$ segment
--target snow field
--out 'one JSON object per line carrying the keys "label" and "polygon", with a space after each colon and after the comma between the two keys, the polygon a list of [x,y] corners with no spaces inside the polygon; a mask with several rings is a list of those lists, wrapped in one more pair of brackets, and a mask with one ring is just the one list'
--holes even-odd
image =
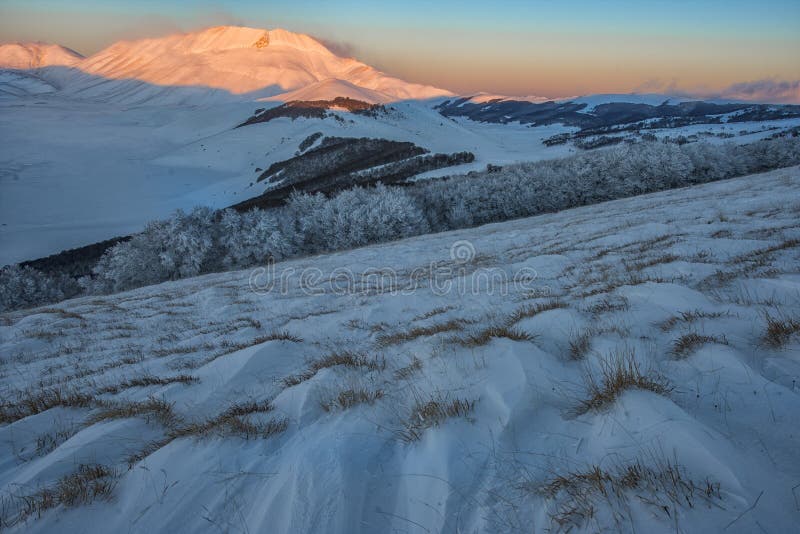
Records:
{"label": "snow field", "polygon": [[[88,297],[3,316],[0,331],[0,514],[11,531],[40,532],[142,531],[185,532],[214,528],[228,531],[447,532],[568,530],[788,532],[797,524],[796,489],[800,476],[798,457],[800,320],[800,167],[528,218],[281,263],[274,268],[288,280],[284,288],[254,290],[250,270],[205,276],[104,297]],[[349,273],[358,290],[341,292],[341,273]],[[387,274],[391,285],[358,275],[376,270]],[[451,247],[467,243],[476,252],[451,256]],[[523,283],[512,282],[519,271],[528,274]],[[473,281],[495,280],[472,291]]]}

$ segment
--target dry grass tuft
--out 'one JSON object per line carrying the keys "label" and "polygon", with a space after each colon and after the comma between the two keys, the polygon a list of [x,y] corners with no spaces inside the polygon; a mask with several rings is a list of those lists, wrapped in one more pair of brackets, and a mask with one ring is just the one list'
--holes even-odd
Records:
{"label": "dry grass tuft", "polygon": [[327,401],[320,403],[323,409],[329,412],[335,409],[347,409],[360,404],[372,404],[379,399],[383,398],[384,394],[383,390],[369,390],[361,388],[353,389],[351,388],[340,392],[336,397]]}
{"label": "dry grass tuft", "polygon": [[23,393],[12,402],[3,402],[0,406],[0,423],[12,423],[21,419],[44,412],[55,407],[87,408],[93,406],[96,402],[95,396],[57,388],[44,388],[37,391],[29,390]]}
{"label": "dry grass tuft", "polygon": [[734,264],[738,264],[750,262],[760,265],[764,263],[765,259],[776,252],[790,249],[800,247],[800,239],[788,239],[777,244],[743,254],[729,260],[729,263]]}
{"label": "dry grass tuft", "polygon": [[251,341],[251,345],[261,344],[270,341],[286,341],[296,343],[302,343],[303,339],[288,332],[283,331],[281,332],[275,332],[265,335],[257,337]]}
{"label": "dry grass tuft", "polygon": [[455,306],[449,305],[447,306],[438,307],[425,313],[419,315],[413,318],[414,321],[421,320],[425,320],[438,315],[445,313],[450,310],[455,309]]}
{"label": "dry grass tuft", "polygon": [[250,402],[238,403],[231,406],[221,415],[222,418],[235,417],[239,417],[256,413],[264,413],[271,412],[274,408],[270,401],[248,401]]}
{"label": "dry grass tuft", "polygon": [[109,500],[116,484],[117,473],[112,469],[102,465],[80,465],[76,472],[67,475],[62,478],[52,487],[44,487],[35,493],[26,495],[12,495],[4,497],[0,503],[0,527],[11,527],[21,523],[33,516],[39,517],[47,510],[61,506],[70,507],[89,504],[98,500]]}
{"label": "dry grass tuft", "polygon": [[180,354],[184,355],[202,351],[213,350],[216,346],[208,342],[203,344],[187,346],[176,346],[151,350],[154,357],[161,358]]}
{"label": "dry grass tuft", "polygon": [[529,318],[549,310],[568,308],[568,305],[555,299],[549,301],[521,307],[516,310],[507,318],[506,325],[510,327],[515,325],[523,319]]}
{"label": "dry grass tuft", "polygon": [[109,403],[101,410],[90,417],[90,423],[96,423],[107,420],[143,417],[148,421],[152,418],[166,427],[174,427],[180,420],[173,410],[172,404],[163,399],[152,397],[146,400],[138,402],[132,401]]}
{"label": "dry grass tuft", "polygon": [[361,367],[370,370],[381,370],[385,368],[385,361],[368,358],[365,354],[347,351],[333,353],[319,360],[313,361],[309,368],[316,372],[322,369],[338,366],[343,366],[355,368]]}
{"label": "dry grass tuft", "polygon": [[64,329],[53,329],[51,330],[23,330],[23,335],[33,339],[38,339],[44,341],[48,343],[52,343],[55,339],[59,338],[63,338],[68,337]]}
{"label": "dry grass tuft", "polygon": [[476,401],[472,400],[457,398],[451,400],[438,396],[424,402],[418,401],[412,410],[408,420],[403,429],[398,432],[400,439],[408,443],[420,440],[426,429],[438,426],[447,419],[461,417],[467,418],[474,409]]}
{"label": "dry grass tuft", "polygon": [[397,369],[394,373],[395,378],[400,379],[407,379],[411,376],[418,371],[422,369],[422,362],[418,357],[414,356],[410,364],[404,367]]}
{"label": "dry grass tuft", "polygon": [[680,260],[681,258],[673,254],[666,254],[655,257],[642,261],[633,263],[623,262],[625,269],[629,272],[638,272],[650,267],[657,265],[671,263]]}
{"label": "dry grass tuft", "polygon": [[723,336],[705,335],[692,332],[683,335],[674,341],[671,353],[676,358],[685,358],[701,346],[707,344],[712,343],[728,345],[727,339]]}
{"label": "dry grass tuft", "polygon": [[285,387],[292,387],[312,378],[316,373],[325,368],[329,368],[339,366],[343,366],[353,368],[362,368],[371,371],[376,371],[385,369],[387,363],[382,359],[371,359],[364,354],[348,351],[342,351],[333,353],[321,359],[312,361],[307,369],[301,373],[285,377],[282,381]]}
{"label": "dry grass tuft", "polygon": [[378,335],[377,342],[378,347],[386,347],[411,341],[421,337],[429,337],[441,333],[461,330],[463,328],[461,321],[455,320],[448,321],[428,326],[415,327],[408,331],[391,334]]}
{"label": "dry grass tuft", "polygon": [[113,384],[102,387],[96,392],[99,394],[116,394],[123,390],[140,387],[163,386],[178,383],[188,385],[200,381],[197,377],[190,375],[183,374],[169,377],[158,377],[150,375],[146,375],[129,379],[117,384]]}
{"label": "dry grass tuft", "polygon": [[276,341],[276,340],[293,342],[298,343],[304,341],[300,338],[294,337],[286,333],[279,334],[272,334],[261,336],[245,341],[234,342],[229,340],[223,340],[220,344],[221,352],[212,356],[208,361],[211,361],[216,358],[222,356],[257,345],[271,341]]}
{"label": "dry grass tuft", "polygon": [[588,397],[582,400],[575,410],[576,415],[581,415],[591,411],[600,410],[612,404],[626,391],[632,389],[646,390],[662,395],[668,394],[673,388],[665,378],[653,372],[642,372],[632,352],[621,352],[601,361],[600,375],[599,380],[594,374],[588,373],[587,378]]}
{"label": "dry grass tuft", "polygon": [[607,295],[587,307],[586,311],[594,315],[601,315],[607,313],[618,311],[624,311],[629,309],[629,301],[623,296],[611,296]]}
{"label": "dry grass tuft", "polygon": [[502,326],[491,326],[480,331],[462,338],[451,338],[450,341],[466,347],[471,347],[471,348],[483,346],[489,343],[493,338],[506,338],[515,341],[525,341],[532,342],[536,340],[537,336],[516,329],[512,327]]}
{"label": "dry grass tuft", "polygon": [[44,308],[39,310],[38,309],[38,313],[45,313],[58,315],[60,318],[69,319],[76,319],[81,321],[85,321],[85,317],[80,314],[59,308]]}
{"label": "dry grass tuft", "polygon": [[696,310],[692,311],[684,311],[665,320],[657,324],[657,325],[662,331],[667,332],[680,323],[692,323],[702,319],[712,319],[730,316],[732,315],[727,312],[708,312],[700,310]]}
{"label": "dry grass tuft", "polygon": [[169,430],[164,438],[150,442],[141,450],[131,455],[127,459],[129,469],[147,457],[169,444],[176,439],[187,437],[203,438],[215,435],[222,437],[238,436],[245,439],[258,438],[267,438],[285,431],[288,426],[288,419],[275,419],[265,422],[253,422],[245,418],[253,414],[270,412],[274,409],[270,401],[252,401],[232,405],[218,416],[202,421],[184,423],[178,418],[174,419],[169,426]]}
{"label": "dry grass tuft", "polygon": [[[666,460],[658,460],[652,468],[637,460],[630,464],[607,470],[595,465],[583,471],[577,471],[555,477],[536,489],[554,502],[555,508],[549,515],[555,532],[567,532],[577,529],[581,530],[593,519],[613,518],[615,525],[605,525],[602,531],[619,529],[623,523],[628,525],[630,510],[629,501],[635,497],[638,501],[652,507],[655,513],[662,514],[664,519],[677,522],[678,510],[683,507],[694,508],[700,503],[718,506],[721,499],[720,485],[707,479],[699,483],[690,479],[683,468]],[[612,513],[597,516],[601,507],[609,509]]]}
{"label": "dry grass tuft", "polygon": [[787,344],[792,336],[800,333],[800,320],[789,318],[782,319],[773,317],[768,314],[765,316],[767,327],[762,338],[764,344],[771,348],[778,349]]}
{"label": "dry grass tuft", "polygon": [[[609,294],[619,288],[625,286],[632,286],[641,285],[649,283],[656,283],[660,284],[667,283],[674,283],[677,278],[666,278],[662,276],[644,276],[637,272],[630,272],[625,276],[613,278],[607,278],[597,287],[580,292],[574,295],[580,299],[584,299],[603,294]],[[586,283],[576,287],[576,289],[586,287]]]}
{"label": "dry grass tuft", "polygon": [[199,422],[189,423],[173,430],[170,434],[171,439],[190,436],[203,437],[214,434],[224,437],[234,435],[245,439],[258,438],[266,438],[282,432],[288,427],[288,420],[284,419],[272,420],[265,422],[252,422],[246,418],[253,414],[270,412],[274,409],[270,401],[234,404],[218,416],[214,418]]}
{"label": "dry grass tuft", "polygon": [[590,329],[582,332],[572,335],[569,341],[569,355],[570,359],[576,361],[583,360],[590,351],[591,343],[594,334]]}
{"label": "dry grass tuft", "polygon": [[285,388],[293,387],[313,378],[317,371],[306,370],[300,373],[287,376],[282,379],[281,382]]}
{"label": "dry grass tuft", "polygon": [[214,433],[222,437],[237,436],[245,439],[266,438],[283,432],[288,426],[288,419],[271,420],[265,423],[255,423],[240,417],[229,417],[225,416],[213,420],[183,427],[176,433],[175,438],[189,436],[206,437]]}
{"label": "dry grass tuft", "polygon": [[774,245],[759,249],[731,258],[727,262],[732,268],[719,270],[704,279],[700,284],[709,287],[721,287],[739,278],[758,276],[764,277],[777,275],[780,271],[773,267],[774,253],[800,247],[800,239],[789,239]]}
{"label": "dry grass tuft", "polygon": [[591,350],[592,340],[596,337],[614,334],[623,339],[631,335],[630,328],[624,324],[609,322],[597,323],[593,326],[588,328],[570,333],[567,354],[570,360],[577,361],[584,360]]}

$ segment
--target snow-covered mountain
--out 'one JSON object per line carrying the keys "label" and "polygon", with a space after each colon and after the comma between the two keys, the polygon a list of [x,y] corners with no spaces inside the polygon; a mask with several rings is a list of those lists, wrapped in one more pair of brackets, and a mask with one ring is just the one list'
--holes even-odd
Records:
{"label": "snow-covered mountain", "polygon": [[73,66],[82,60],[83,56],[74,51],[62,46],[37,42],[35,43],[16,43],[0,44],[0,69],[34,69],[52,66]]}
{"label": "snow-covered mountain", "polygon": [[330,78],[322,81],[315,82],[297,89],[266,98],[265,100],[282,102],[297,101],[329,101],[339,97],[348,98],[371,104],[381,104],[390,103],[396,99],[387,93],[365,88],[348,81],[334,78]]}
{"label": "snow-covered mountain", "polygon": [[316,40],[306,35],[280,29],[270,30],[229,26],[222,26],[191,33],[170,35],[165,37],[119,42],[85,59],[68,55],[66,49],[41,45],[10,45],[0,56],[0,68],[26,69],[59,65],[70,66],[71,70],[53,69],[41,75],[57,82],[69,92],[81,97],[132,103],[167,103],[186,99],[213,96],[218,100],[233,97],[259,98],[272,96],[316,85],[315,97],[329,99],[340,95],[341,86],[370,92],[372,100],[386,101],[412,99],[423,99],[451,95],[448,91],[428,86],[410,83],[387,75],[355,59],[340,57]]}

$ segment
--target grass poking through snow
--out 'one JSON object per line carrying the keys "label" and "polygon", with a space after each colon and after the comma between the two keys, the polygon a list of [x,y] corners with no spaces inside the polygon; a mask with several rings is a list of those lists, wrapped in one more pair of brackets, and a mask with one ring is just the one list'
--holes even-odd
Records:
{"label": "grass poking through snow", "polygon": [[32,494],[12,494],[0,500],[0,527],[11,527],[19,524],[34,516],[39,517],[46,511],[60,506],[71,507],[88,504],[100,500],[109,500],[116,484],[117,475],[114,470],[103,465],[94,465],[80,465],[76,471],[61,478],[51,487],[44,487]]}
{"label": "grass poking through snow", "polygon": [[426,429],[441,425],[446,419],[462,417],[467,418],[474,409],[476,401],[458,398],[448,399],[441,396],[436,396],[426,401],[419,400],[413,408],[404,428],[398,432],[399,437],[407,443],[420,440]]}
{"label": "grass poking through snow", "polygon": [[340,409],[344,410],[360,404],[372,404],[384,396],[383,390],[370,390],[362,388],[351,388],[340,392],[337,396],[327,401],[321,403],[322,408],[326,411],[332,411],[336,409]]}
{"label": "grass poking through snow", "polygon": [[377,338],[377,345],[383,348],[411,341],[421,337],[427,337],[446,332],[457,331],[462,329],[462,323],[457,320],[450,320],[445,322],[432,325],[412,328],[411,330],[389,334],[382,335]]}
{"label": "grass poking through snow", "polygon": [[695,332],[691,332],[683,335],[674,341],[671,353],[675,358],[682,359],[687,357],[693,353],[696,349],[706,344],[714,343],[718,344],[729,345],[725,336],[719,336],[699,334]]}
{"label": "grass poking through snow", "polygon": [[766,319],[767,326],[762,338],[765,345],[772,348],[777,349],[782,347],[788,343],[791,337],[800,333],[800,320],[792,318],[779,318],[773,317],[767,314]]}
{"label": "grass poking through snow", "polygon": [[506,320],[506,327],[512,327],[524,319],[532,317],[549,310],[568,308],[568,305],[557,300],[552,300],[545,302],[521,307],[514,311]]}
{"label": "grass poking through snow", "polygon": [[471,348],[483,346],[489,343],[492,339],[499,338],[505,338],[514,341],[523,341],[532,342],[536,340],[536,336],[512,327],[504,326],[492,326],[475,333],[462,338],[452,338],[451,342],[458,344],[462,346]]}
{"label": "grass poking through snow", "polygon": [[607,470],[595,465],[583,470],[556,476],[538,488],[539,492],[548,498],[555,507],[549,514],[555,532],[569,532],[577,529],[583,531],[600,513],[604,518],[614,518],[619,528],[630,526],[630,501],[640,502],[652,508],[653,513],[667,521],[677,524],[679,510],[685,508],[695,508],[700,504],[719,507],[722,497],[719,483],[708,480],[696,481],[688,477],[683,468],[666,460],[657,460],[652,468],[637,460],[631,463]]}
{"label": "grass poking through snow", "polygon": [[0,404],[0,423],[11,423],[29,416],[38,414],[56,407],[85,408],[91,407],[95,402],[95,397],[84,393],[57,388],[44,388],[37,391],[30,390],[25,392],[15,399]]}
{"label": "grass poking through snow", "polygon": [[385,360],[369,358],[365,354],[349,351],[342,351],[333,353],[321,359],[315,360],[311,362],[306,370],[298,374],[287,376],[282,380],[284,387],[292,387],[312,378],[318,372],[323,369],[339,366],[343,366],[353,368],[362,368],[370,371],[383,370],[386,366]]}
{"label": "grass poking through snow", "polygon": [[599,376],[592,373],[587,373],[587,386],[588,394],[575,409],[575,414],[580,415],[602,409],[611,405],[626,391],[632,389],[646,390],[662,395],[669,393],[673,388],[665,378],[653,372],[643,372],[634,357],[633,352],[621,352],[601,361]]}

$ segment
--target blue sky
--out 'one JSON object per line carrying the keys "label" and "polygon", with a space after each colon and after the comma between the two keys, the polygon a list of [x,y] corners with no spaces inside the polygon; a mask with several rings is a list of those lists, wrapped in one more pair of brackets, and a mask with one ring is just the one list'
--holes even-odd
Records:
{"label": "blue sky", "polygon": [[313,35],[337,44],[337,49],[405,78],[466,92],[480,90],[502,93],[559,96],[591,92],[674,89],[720,89],[734,83],[762,79],[800,80],[800,0],[687,0],[565,0],[559,1],[511,0],[488,2],[444,0],[369,1],[249,0],[218,2],[180,0],[0,0],[0,39],[58,42],[88,55],[119,39],[149,36],[219,24],[239,24],[264,28],[280,27]]}

